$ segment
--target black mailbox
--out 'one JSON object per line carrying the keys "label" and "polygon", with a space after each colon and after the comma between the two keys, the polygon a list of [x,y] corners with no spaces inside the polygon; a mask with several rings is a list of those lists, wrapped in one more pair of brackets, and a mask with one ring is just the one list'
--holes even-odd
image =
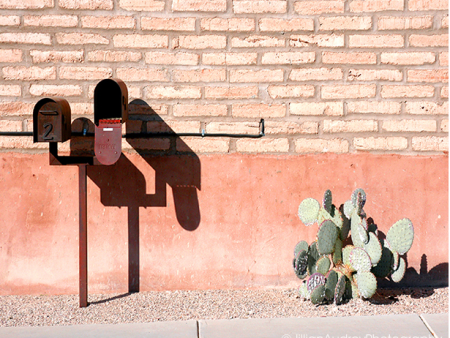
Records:
{"label": "black mailbox", "polygon": [[128,92],[125,83],[119,79],[105,79],[98,83],[94,91],[94,112],[95,134],[95,143],[94,148],[95,154],[100,163],[107,165],[114,164],[119,158],[121,154],[122,130],[122,123],[126,122],[128,117]]}
{"label": "black mailbox", "polygon": [[42,98],[35,106],[33,112],[33,138],[34,142],[64,142],[71,138],[71,112],[69,103],[64,98],[54,97],[49,98]]}

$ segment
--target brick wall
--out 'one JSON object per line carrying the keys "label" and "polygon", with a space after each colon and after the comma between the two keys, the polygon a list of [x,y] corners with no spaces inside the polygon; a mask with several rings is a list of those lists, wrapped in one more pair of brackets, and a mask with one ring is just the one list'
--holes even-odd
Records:
{"label": "brick wall", "polygon": [[[194,0],[0,0],[0,131],[31,131],[32,107],[43,96],[65,96],[71,104],[73,118],[84,116],[93,119],[93,88],[102,78],[119,77],[127,83],[131,100],[142,99],[154,110],[134,117],[149,130],[158,125],[158,115],[176,132],[225,132],[258,133],[258,119],[265,118],[267,137],[260,139],[210,139],[186,138],[175,144],[181,152],[187,147],[201,153],[271,153],[296,154],[329,152],[350,153],[361,151],[407,154],[438,154],[448,151],[448,0],[312,0],[308,1],[280,0],[266,1]],[[33,145],[30,138],[0,137],[0,148],[40,152],[45,145]],[[155,140],[149,144],[159,151],[169,147],[165,140]]]}

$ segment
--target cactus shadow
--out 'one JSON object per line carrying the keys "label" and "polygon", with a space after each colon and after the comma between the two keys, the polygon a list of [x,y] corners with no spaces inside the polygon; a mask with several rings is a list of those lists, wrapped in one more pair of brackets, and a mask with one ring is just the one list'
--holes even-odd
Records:
{"label": "cactus shadow", "polygon": [[[128,211],[128,292],[123,297],[140,290],[140,227],[140,209],[152,207],[167,207],[169,203],[167,199],[167,186],[171,186],[174,206],[177,220],[180,226],[187,231],[195,231],[200,224],[200,212],[197,191],[201,189],[201,165],[198,157],[145,101],[135,100],[129,104],[129,119],[126,125],[126,134],[164,132],[166,136],[155,138],[127,138],[127,151],[141,156],[152,173],[154,172],[154,182],[148,182],[148,178],[131,160],[129,155],[122,154],[115,164],[108,166],[88,166],[87,174],[90,179],[100,190],[100,201],[106,207],[127,207]],[[94,132],[94,124],[88,118],[78,118],[72,124],[72,132],[79,132],[86,131],[89,136],[72,137],[70,147],[70,156],[94,156],[94,137],[90,135]],[[149,184],[153,190],[147,194]],[[176,150],[182,148],[182,153]]]}

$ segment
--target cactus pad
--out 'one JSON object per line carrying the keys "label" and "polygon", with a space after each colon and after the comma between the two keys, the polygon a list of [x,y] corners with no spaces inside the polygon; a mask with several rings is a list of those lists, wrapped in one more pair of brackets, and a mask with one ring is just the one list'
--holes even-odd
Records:
{"label": "cactus pad", "polygon": [[343,205],[341,205],[340,209],[342,220],[342,225],[340,228],[339,238],[343,241],[347,238],[350,230],[350,218],[345,215]]}
{"label": "cactus pad", "polygon": [[397,270],[393,271],[391,275],[392,280],[397,283],[400,282],[404,275],[406,270],[406,263],[404,259],[402,258],[400,258]]}
{"label": "cactus pad", "polygon": [[382,246],[382,254],[379,262],[372,269],[372,271],[376,277],[383,278],[387,277],[390,273],[393,262],[393,255],[386,240],[381,239],[380,241]]}
{"label": "cactus pad", "polygon": [[333,262],[336,265],[342,262],[342,252],[343,242],[338,238],[335,243],[335,248],[332,256]]}
{"label": "cactus pad", "polygon": [[366,194],[364,190],[360,188],[358,188],[352,193],[351,200],[354,207],[360,206],[361,210],[364,206],[366,201]]}
{"label": "cactus pad", "polygon": [[414,236],[414,230],[412,222],[409,219],[405,218],[398,221],[391,227],[387,233],[386,238],[389,242],[391,246],[392,250],[397,252],[401,255],[405,254],[411,247],[413,242]]}
{"label": "cactus pad", "polygon": [[303,250],[298,253],[296,258],[294,260],[294,270],[298,278],[302,279],[306,277],[307,275],[307,270],[308,254],[306,250]]}
{"label": "cactus pad", "polygon": [[369,256],[363,249],[359,248],[355,248],[350,252],[349,257],[350,264],[356,271],[361,272],[368,272],[372,269],[372,264]]}
{"label": "cactus pad", "polygon": [[331,214],[332,212],[332,194],[330,190],[326,190],[324,194],[323,201],[322,205],[325,210],[329,213]]}
{"label": "cactus pad", "polygon": [[299,252],[303,250],[308,251],[309,246],[307,242],[305,241],[301,241],[295,246],[294,253],[294,257],[296,257],[297,256]]}
{"label": "cactus pad", "polygon": [[394,271],[398,269],[398,266],[400,258],[399,253],[395,251],[392,251],[393,256],[392,265],[392,270]]}
{"label": "cactus pad", "polygon": [[351,200],[345,202],[343,207],[344,215],[348,218],[346,219],[350,219],[355,209],[355,207],[352,202]]}
{"label": "cactus pad", "polygon": [[298,214],[301,221],[307,226],[309,226],[316,222],[319,213],[320,207],[320,205],[318,201],[312,198],[308,198],[304,200],[303,200],[300,205],[299,207]]}
{"label": "cactus pad", "polygon": [[329,269],[330,269],[331,263],[328,257],[327,256],[323,256],[321,257],[320,257],[316,264],[316,271],[324,275],[328,273]]}
{"label": "cactus pad", "polygon": [[318,232],[317,239],[318,252],[321,254],[331,254],[334,250],[336,240],[338,236],[338,230],[336,226],[332,221],[327,220],[322,223]]}
{"label": "cactus pad", "polygon": [[355,247],[351,245],[347,245],[342,251],[342,257],[344,265],[352,271],[356,271],[352,268],[351,263],[349,257],[351,252]]}
{"label": "cactus pad", "polygon": [[338,281],[337,281],[334,295],[334,299],[336,304],[339,305],[342,301],[346,288],[346,277],[342,274],[338,273]]}
{"label": "cactus pad", "polygon": [[328,275],[326,280],[325,287],[325,298],[330,301],[334,299],[334,295],[336,287],[336,285],[338,281],[338,274],[335,270],[331,270]]}
{"label": "cactus pad", "polygon": [[322,303],[325,297],[325,285],[318,285],[311,293],[310,298],[311,296],[311,302],[316,305]]}
{"label": "cactus pad", "polygon": [[307,289],[307,285],[306,281],[303,281],[303,282],[299,288],[299,293],[300,297],[306,300],[309,300],[310,298],[310,294]]}
{"label": "cactus pad", "polygon": [[359,272],[355,274],[355,279],[359,292],[360,296],[361,296],[365,298],[369,298],[373,296],[375,294],[377,286],[377,282],[375,276],[370,272]]}
{"label": "cactus pad", "polygon": [[382,248],[380,243],[376,235],[372,232],[368,232],[369,236],[369,240],[367,244],[364,245],[364,249],[370,257],[373,266],[374,265],[376,264],[380,261],[382,253]]}
{"label": "cactus pad", "polygon": [[307,289],[310,293],[311,292],[319,285],[324,285],[326,281],[326,280],[325,276],[319,273],[314,273],[308,278],[307,283]]}
{"label": "cactus pad", "polygon": [[315,241],[310,245],[308,253],[308,266],[307,268],[310,275],[314,274],[316,271],[316,263],[320,256],[318,251],[317,250],[317,242]]}

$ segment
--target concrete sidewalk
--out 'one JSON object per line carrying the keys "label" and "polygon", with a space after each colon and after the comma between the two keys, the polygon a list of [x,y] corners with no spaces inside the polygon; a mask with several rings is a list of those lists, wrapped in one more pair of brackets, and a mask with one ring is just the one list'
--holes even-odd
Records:
{"label": "concrete sidewalk", "polygon": [[347,317],[291,318],[263,319],[206,320],[194,321],[141,323],[137,324],[106,324],[67,326],[25,327],[0,328],[0,338],[23,338],[28,337],[63,338],[114,338],[118,337],[135,338],[246,338],[354,338],[374,338],[417,337],[430,338],[437,337],[448,338],[448,314],[430,314],[422,315],[411,314],[407,315],[394,315]]}

